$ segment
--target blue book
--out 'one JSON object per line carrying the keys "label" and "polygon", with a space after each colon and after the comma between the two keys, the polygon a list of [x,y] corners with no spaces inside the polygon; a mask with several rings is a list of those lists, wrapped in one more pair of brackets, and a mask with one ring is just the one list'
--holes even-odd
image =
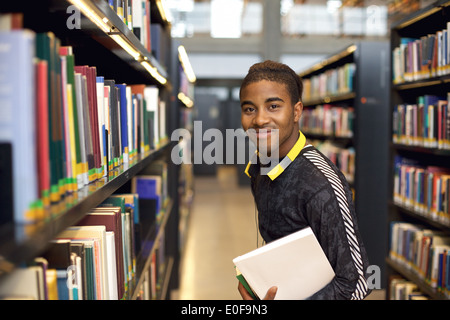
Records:
{"label": "blue book", "polygon": [[445,256],[446,262],[445,279],[445,285],[447,292],[450,292],[450,278],[449,280],[450,274],[450,252],[447,251],[446,254],[446,258]]}
{"label": "blue book", "polygon": [[67,283],[68,279],[67,275],[67,271],[63,269],[59,269],[61,270],[57,270],[57,281],[58,295],[58,299],[61,300],[70,300],[69,288],[68,287]]}
{"label": "blue book", "polygon": [[37,219],[37,211],[40,204],[39,198],[36,143],[37,130],[36,126],[35,79],[35,66],[33,61],[35,56],[35,34],[27,30],[16,30],[0,33],[0,83],[0,144],[10,146],[9,150],[10,168],[1,168],[12,172],[12,195],[9,200],[13,202],[11,218],[20,223],[32,222]]}
{"label": "blue book", "polygon": [[120,109],[120,126],[122,154],[123,154],[123,161],[128,163],[128,155],[129,151],[128,140],[128,126],[127,105],[126,88],[126,84],[115,84],[118,89]]}
{"label": "blue book", "polygon": [[136,193],[140,199],[149,199],[156,200],[156,212],[159,213],[161,206],[161,176],[143,175],[145,176],[137,176],[133,178],[132,185],[132,193]]}

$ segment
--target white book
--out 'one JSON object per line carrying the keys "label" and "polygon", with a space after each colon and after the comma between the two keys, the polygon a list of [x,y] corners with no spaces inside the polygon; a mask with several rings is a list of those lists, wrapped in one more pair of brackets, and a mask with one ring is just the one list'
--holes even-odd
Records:
{"label": "white book", "polygon": [[310,227],[306,228],[274,241],[241,256],[234,258],[233,262],[254,292],[258,297],[263,298],[270,287],[277,286],[278,288],[275,299],[280,300],[297,300],[306,299],[327,285],[333,279],[335,274],[325,254]]}
{"label": "white book", "polygon": [[117,274],[115,248],[115,239],[114,232],[108,231],[106,233],[106,249],[108,258],[107,265],[108,270],[109,294],[109,300],[118,300],[118,291]]}
{"label": "white book", "polygon": [[[0,32],[0,143],[11,145],[10,154],[4,155],[3,159],[11,159],[12,165],[7,167],[3,165],[2,172],[12,172],[11,194],[13,198],[12,208],[14,220],[18,223],[25,223],[34,222],[37,218],[32,208],[40,196],[38,186],[38,171],[36,157],[37,153],[36,138],[37,131],[36,124],[35,87],[35,66],[34,62],[35,52],[35,33],[28,30],[15,30],[8,32]],[[1,180],[2,184],[8,183]]]}
{"label": "white book", "polygon": [[101,289],[101,296],[100,296],[102,300],[109,300],[108,271],[107,263],[108,259],[108,255],[106,245],[106,226],[73,226],[68,228],[59,234],[57,238],[66,239],[89,239],[87,238],[98,239],[100,247],[99,264],[100,269],[99,272]]}
{"label": "white book", "polygon": [[24,268],[18,268],[9,274],[3,276],[0,280],[0,299],[17,300],[45,300],[44,287],[43,283],[44,281],[43,269],[37,265]]}

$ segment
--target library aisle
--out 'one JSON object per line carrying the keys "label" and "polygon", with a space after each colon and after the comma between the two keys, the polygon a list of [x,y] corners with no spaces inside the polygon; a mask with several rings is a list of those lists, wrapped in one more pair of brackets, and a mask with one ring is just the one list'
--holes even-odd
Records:
{"label": "library aisle", "polygon": [[[172,299],[187,300],[240,300],[232,259],[237,256],[256,248],[257,242],[261,245],[262,240],[257,232],[254,201],[249,186],[238,186],[237,169],[232,166],[218,166],[217,176],[195,176],[195,197],[190,218],[189,229],[180,267],[180,286],[178,291],[172,293]],[[372,300],[384,300],[384,290],[375,290],[365,299]]]}
{"label": "library aisle", "polygon": [[219,166],[216,176],[196,176],[194,180],[195,186],[195,196],[190,219],[187,238],[180,268],[180,287],[178,297],[172,297],[184,300],[226,300],[241,299],[237,289],[238,283],[236,279],[232,259],[239,255],[256,248],[257,235],[255,219],[255,207],[250,188],[246,186],[239,186],[237,182],[237,173],[234,166]]}

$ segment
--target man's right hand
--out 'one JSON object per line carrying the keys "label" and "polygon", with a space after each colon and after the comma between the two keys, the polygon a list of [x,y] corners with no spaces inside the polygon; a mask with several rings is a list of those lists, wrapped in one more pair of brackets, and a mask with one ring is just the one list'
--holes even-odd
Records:
{"label": "man's right hand", "polygon": [[[238,289],[244,301],[245,300],[254,300],[242,284],[242,283],[239,282]],[[276,286],[272,286],[267,292],[266,295],[263,300],[274,300],[277,291],[277,287]]]}

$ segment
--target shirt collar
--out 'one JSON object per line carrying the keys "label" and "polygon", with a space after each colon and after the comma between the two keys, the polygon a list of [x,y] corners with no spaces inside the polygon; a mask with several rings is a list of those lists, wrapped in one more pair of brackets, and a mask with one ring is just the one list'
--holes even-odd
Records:
{"label": "shirt collar", "polygon": [[[297,141],[292,148],[284,158],[275,166],[270,170],[267,174],[272,181],[276,179],[294,160],[299,154],[305,145],[306,141],[305,137],[301,131],[299,131],[299,137]],[[249,171],[252,164],[256,163],[258,155],[258,151],[256,150],[252,158],[247,165],[245,172],[250,178],[251,176]]]}

